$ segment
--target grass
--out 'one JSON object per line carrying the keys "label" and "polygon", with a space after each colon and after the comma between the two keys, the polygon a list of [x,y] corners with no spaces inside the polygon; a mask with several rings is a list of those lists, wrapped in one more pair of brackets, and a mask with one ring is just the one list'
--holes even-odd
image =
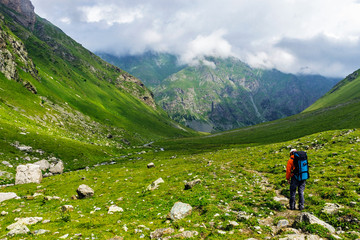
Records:
{"label": "grass", "polygon": [[[360,130],[327,131],[287,142],[250,147],[237,147],[196,154],[167,151],[163,152],[155,148],[146,150],[146,154],[133,154],[115,164],[66,173],[62,175],[45,178],[40,185],[30,184],[8,187],[2,190],[16,193],[23,198],[19,200],[11,200],[1,203],[1,209],[10,213],[0,219],[1,225],[0,236],[4,236],[7,232],[4,228],[14,222],[14,218],[36,216],[50,219],[50,223],[29,226],[32,232],[38,229],[47,229],[51,232],[36,238],[41,239],[55,239],[66,234],[70,236],[81,233],[84,238],[94,236],[99,239],[107,239],[116,235],[131,239],[138,238],[142,233],[146,237],[157,228],[173,227],[177,233],[180,228],[198,231],[200,235],[195,238],[220,239],[224,237],[218,230],[226,231],[226,239],[245,239],[249,237],[263,238],[270,235],[269,227],[259,224],[260,220],[273,216],[278,212],[285,211],[283,206],[273,200],[276,188],[287,194],[288,185],[286,185],[284,168],[288,158],[289,147],[306,150],[309,156],[311,176],[307,183],[305,192],[306,210],[337,227],[349,231],[358,229],[360,225],[355,219],[359,219],[359,204],[352,207],[349,202],[360,200],[359,183],[360,169],[358,165],[360,137]],[[167,221],[166,217],[172,206],[177,201],[188,203],[193,207],[193,213],[184,219],[177,221]],[[95,190],[95,196],[88,199],[72,200],[71,196],[76,194],[76,189],[81,184],[87,184]],[[333,202],[343,205],[344,209],[335,215],[327,215],[321,211],[326,202]],[[144,192],[145,187],[160,177],[165,181],[156,191]],[[203,181],[190,190],[184,190],[184,182],[199,178]],[[107,214],[107,208],[111,205],[116,205],[124,209],[123,213]],[[67,204],[74,205],[75,211],[65,214],[60,211],[60,207]],[[237,217],[238,211],[244,211],[251,217],[247,220],[242,220]],[[62,200],[44,201],[43,196],[59,196]],[[39,193],[44,195],[28,201],[23,197]],[[240,226],[232,227],[228,226],[229,221],[237,221]],[[148,162],[154,162],[157,167],[150,169],[146,168]],[[21,209],[20,213],[12,212],[16,209]],[[21,236],[26,239],[33,236]],[[145,225],[146,229],[138,226]],[[127,231],[123,230],[126,224]]]}

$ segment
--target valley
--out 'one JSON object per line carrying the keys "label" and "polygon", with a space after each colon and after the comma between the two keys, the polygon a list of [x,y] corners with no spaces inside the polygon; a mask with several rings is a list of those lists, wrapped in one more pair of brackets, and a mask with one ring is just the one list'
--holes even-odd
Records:
{"label": "valley", "polygon": [[[196,67],[183,66],[166,68],[175,62],[174,57],[158,54],[158,67],[165,66],[167,73],[153,77],[158,70],[151,63],[143,74],[154,79],[148,88],[141,80],[101,59],[72,39],[51,23],[35,14],[31,2],[27,0],[0,0],[0,235],[0,239],[248,239],[360,239],[360,97],[360,70],[355,71],[339,82],[318,76],[297,76],[273,70],[254,69],[237,59],[208,57],[216,65],[216,69],[203,64]],[[289,186],[284,176],[290,152],[294,148],[308,152],[310,177],[305,185],[305,210],[288,210]],[[182,103],[183,108],[170,117],[161,107]],[[238,113],[230,109],[233,104],[241,107],[243,121],[233,125]],[[151,53],[141,60],[127,59],[137,64],[153,60]],[[196,126],[213,134],[195,131],[186,126]],[[281,82],[281,87],[274,84],[274,78]],[[190,77],[194,81],[188,82],[183,79]],[[218,116],[229,117],[228,122]],[[300,93],[294,101],[294,92]]]}

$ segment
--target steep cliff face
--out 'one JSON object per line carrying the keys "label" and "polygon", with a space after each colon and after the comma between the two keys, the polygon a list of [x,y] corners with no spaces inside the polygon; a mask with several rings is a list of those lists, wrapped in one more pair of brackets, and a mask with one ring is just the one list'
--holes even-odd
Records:
{"label": "steep cliff face", "polygon": [[31,2],[30,0],[0,0],[0,4],[4,4],[3,5],[11,10],[15,11],[16,13],[9,11],[8,12],[11,16],[15,18],[19,23],[26,27],[33,28],[35,24],[36,19],[36,15],[34,11],[34,7]]}
{"label": "steep cliff face", "polygon": [[30,82],[23,80],[20,76],[19,71],[23,71],[24,73],[28,73],[36,79],[38,73],[36,69],[32,60],[28,57],[28,53],[22,41],[16,38],[10,34],[6,31],[6,27],[4,23],[3,17],[0,13],[0,72],[4,74],[7,79],[12,80],[23,83],[23,84],[30,92],[37,93],[36,89]]}

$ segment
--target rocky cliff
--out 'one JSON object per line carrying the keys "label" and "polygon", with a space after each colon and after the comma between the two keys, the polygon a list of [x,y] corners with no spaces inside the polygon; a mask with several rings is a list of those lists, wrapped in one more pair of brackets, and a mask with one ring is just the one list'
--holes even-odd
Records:
{"label": "rocky cliff", "polygon": [[31,2],[30,0],[0,0],[0,4],[3,4],[10,11],[7,11],[12,17],[22,25],[26,27],[33,28],[36,20],[36,15],[34,11],[34,7]]}

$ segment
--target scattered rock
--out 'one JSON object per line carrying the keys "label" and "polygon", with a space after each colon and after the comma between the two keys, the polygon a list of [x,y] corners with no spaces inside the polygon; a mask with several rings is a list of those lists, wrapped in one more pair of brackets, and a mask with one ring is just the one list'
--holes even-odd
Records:
{"label": "scattered rock", "polygon": [[320,237],[316,235],[306,234],[288,234],[287,236],[286,234],[284,238],[279,238],[279,240],[319,240],[323,239],[321,238]]}
{"label": "scattered rock", "polygon": [[151,162],[152,163],[147,164],[147,168],[155,168],[155,164]]}
{"label": "scattered rock", "polygon": [[40,235],[45,234],[51,232],[49,230],[39,229],[40,230],[35,230],[34,233],[34,235]]}
{"label": "scattered rock", "polygon": [[3,210],[0,214],[1,216],[5,216],[8,215],[8,212],[4,211]]}
{"label": "scattered rock", "polygon": [[10,232],[6,235],[11,237],[13,236],[23,234],[27,234],[31,231],[24,225],[20,225],[10,231]]}
{"label": "scattered rock", "polygon": [[45,195],[44,200],[48,201],[53,200],[61,200],[61,198],[57,196],[46,196]]}
{"label": "scattered rock", "polygon": [[80,185],[76,191],[77,191],[79,198],[80,199],[91,197],[94,195],[94,190],[92,189],[88,186],[84,184]]}
{"label": "scattered rock", "polygon": [[45,171],[49,169],[50,168],[50,164],[47,160],[43,159],[43,160],[38,161],[34,163],[34,164],[39,166],[40,168],[40,170]]}
{"label": "scattered rock", "polygon": [[146,191],[152,191],[158,188],[160,183],[164,183],[164,180],[161,178],[158,179],[149,185],[146,189]]}
{"label": "scattered rock", "polygon": [[169,236],[162,239],[165,240],[175,238],[185,239],[186,238],[192,238],[200,234],[196,231],[184,231],[184,232],[171,236]]}
{"label": "scattered rock", "polygon": [[74,210],[74,207],[71,205],[63,205],[61,208],[62,212],[70,212]]}
{"label": "scattered rock", "polygon": [[281,228],[289,226],[289,224],[290,224],[288,220],[284,219],[283,219],[279,220],[279,221],[277,225],[277,228]]}
{"label": "scattered rock", "polygon": [[188,204],[180,202],[176,202],[172,208],[170,212],[170,219],[175,220],[182,219],[191,214],[192,212],[192,207]]}
{"label": "scattered rock", "polygon": [[170,234],[174,233],[174,229],[170,228],[163,228],[161,229],[157,229],[154,231],[150,233],[150,238],[153,239],[158,239],[162,237],[163,235]]}
{"label": "scattered rock", "polygon": [[115,205],[113,205],[109,207],[108,214],[113,214],[115,212],[123,212],[124,210],[122,208]]}
{"label": "scattered rock", "polygon": [[241,211],[239,213],[238,211],[237,219],[241,221],[247,220],[251,218],[251,214],[250,216],[247,212]]}
{"label": "scattered rock", "polygon": [[297,217],[296,221],[299,222],[306,222],[310,224],[318,224],[324,227],[329,230],[332,234],[335,233],[335,228],[329,224],[319,219],[313,215],[307,212],[303,212]]}
{"label": "scattered rock", "polygon": [[197,180],[194,180],[190,182],[186,182],[185,186],[185,190],[191,189],[196,185],[201,183],[201,180],[199,179],[195,179]]}
{"label": "scattered rock", "polygon": [[13,199],[18,197],[15,193],[11,192],[0,192],[0,203],[7,200]]}
{"label": "scattered rock", "polygon": [[59,161],[54,165],[52,163],[49,170],[50,173],[55,174],[62,174],[64,169],[64,165],[62,161],[61,160]]}
{"label": "scattered rock", "polygon": [[40,184],[42,179],[42,173],[39,166],[37,165],[31,164],[28,164],[24,165],[18,165],[16,171],[15,184],[19,184],[34,183]]}
{"label": "scattered rock", "polygon": [[41,221],[42,221],[43,218],[41,217],[29,217],[25,218],[15,218],[15,220],[16,222],[10,225],[5,229],[9,230],[13,230],[17,228],[21,228],[23,226],[28,225],[32,225],[37,223]]}
{"label": "scattered rock", "polygon": [[322,208],[322,212],[329,214],[334,214],[338,213],[341,208],[342,208],[344,207],[340,205],[335,203],[325,203],[325,205],[323,209]]}
{"label": "scattered rock", "polygon": [[13,164],[12,166],[9,162],[5,161],[2,161],[2,165],[3,164],[8,167],[11,168],[13,168]]}
{"label": "scattered rock", "polygon": [[114,237],[107,240],[123,240],[123,237],[117,236]]}
{"label": "scattered rock", "polygon": [[0,171],[0,177],[4,179],[13,179],[13,174],[5,171]]}

